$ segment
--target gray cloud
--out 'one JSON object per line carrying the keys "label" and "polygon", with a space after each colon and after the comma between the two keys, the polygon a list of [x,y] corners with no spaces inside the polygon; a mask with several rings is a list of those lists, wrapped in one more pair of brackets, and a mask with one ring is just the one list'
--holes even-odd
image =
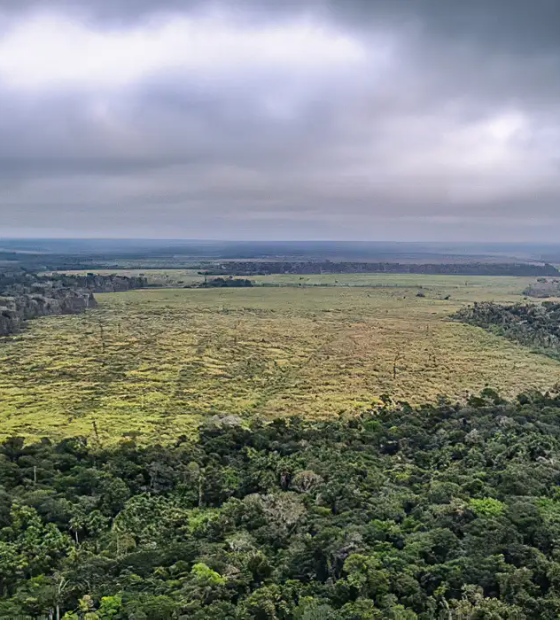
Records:
{"label": "gray cloud", "polygon": [[[21,0],[6,9],[0,4],[0,27],[9,46],[0,49],[0,235],[31,234],[177,236],[214,238],[509,239],[555,240],[554,227],[560,225],[560,39],[560,4],[554,0],[451,3],[447,1],[343,0],[274,3],[250,0],[229,5],[196,2],[102,0],[81,5],[60,0]],[[71,62],[45,79],[32,57],[27,64],[8,47],[36,40],[48,51],[58,43],[42,36],[53,23],[61,23],[61,36],[76,37],[76,58],[82,59],[79,43],[91,35],[91,46],[105,35],[115,51],[115,63],[95,64],[82,73]],[[181,38],[165,27],[190,17],[204,24],[194,59]],[[156,46],[136,67],[120,49],[135,45],[131,32],[143,32]],[[296,49],[263,48],[277,36],[279,44]]]}

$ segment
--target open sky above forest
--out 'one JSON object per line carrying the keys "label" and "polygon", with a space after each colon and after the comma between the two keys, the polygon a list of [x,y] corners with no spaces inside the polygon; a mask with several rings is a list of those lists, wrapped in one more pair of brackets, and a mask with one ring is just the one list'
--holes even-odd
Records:
{"label": "open sky above forest", "polygon": [[319,239],[497,241],[554,241],[560,224],[560,5],[559,0],[474,0],[468,3],[445,0],[223,0],[215,2],[167,0],[22,0],[0,2],[0,236],[86,236],[248,239]]}

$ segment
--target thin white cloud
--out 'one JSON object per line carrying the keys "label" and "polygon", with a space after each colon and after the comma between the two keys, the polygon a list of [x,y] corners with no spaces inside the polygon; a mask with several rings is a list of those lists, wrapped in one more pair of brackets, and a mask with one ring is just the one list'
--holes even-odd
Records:
{"label": "thin white cloud", "polygon": [[[256,27],[223,18],[197,17],[175,17],[122,31],[92,30],[85,24],[60,16],[39,15],[16,24],[0,39],[0,81],[14,88],[54,89],[72,86],[99,87],[119,87],[168,71],[183,73],[202,79],[229,78],[251,71],[264,70],[273,72],[286,69],[300,74],[313,73],[327,73],[338,67],[347,67],[365,60],[366,51],[359,41],[327,27],[299,21],[276,26]],[[388,51],[382,47],[378,52],[382,55]]]}

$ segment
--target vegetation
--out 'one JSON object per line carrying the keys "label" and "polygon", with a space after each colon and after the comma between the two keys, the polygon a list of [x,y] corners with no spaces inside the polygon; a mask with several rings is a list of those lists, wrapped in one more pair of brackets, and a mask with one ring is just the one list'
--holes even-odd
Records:
{"label": "vegetation", "polygon": [[345,273],[397,273],[470,275],[505,276],[560,276],[560,272],[553,266],[549,264],[542,265],[525,263],[449,263],[421,264],[390,262],[385,263],[367,262],[355,262],[309,261],[305,262],[287,261],[228,261],[215,264],[205,272],[214,275],[224,274],[235,275],[303,274],[324,273],[340,274]]}
{"label": "vegetation", "polygon": [[[505,295],[519,297],[523,294],[523,290],[536,282],[536,278],[508,276],[478,276],[468,277],[451,275],[400,274],[361,273],[346,274],[275,274],[251,277],[254,286],[281,287],[358,287],[396,289],[425,289],[433,296],[439,293],[444,294],[457,295],[465,301],[478,299],[481,292],[484,299],[494,299],[499,300]],[[197,269],[178,269],[120,269],[117,274],[130,278],[141,277],[147,279],[147,287],[181,288],[201,284],[209,277]],[[64,275],[86,276],[88,271],[72,270],[60,272]],[[107,276],[115,273],[115,270],[94,270],[95,275]]]}
{"label": "vegetation", "polygon": [[29,445],[14,437],[0,446],[0,618],[155,619],[369,620],[379,618],[434,620],[485,619],[557,619],[560,613],[560,493],[560,395],[529,393],[508,404],[489,388],[463,406],[445,401],[417,408],[386,405],[356,417],[340,417],[317,423],[296,418],[244,425],[235,416],[212,418],[201,428],[198,439],[178,438],[172,445],[141,447],[130,440],[108,450],[75,438],[54,445],[47,440]]}
{"label": "vegetation", "polygon": [[221,277],[217,277],[215,278],[207,278],[198,286],[205,288],[243,288],[252,287],[253,285],[252,281],[248,279],[245,279],[229,277],[225,278]]}
{"label": "vegetation", "polygon": [[0,271],[0,293],[15,295],[29,293],[37,286],[57,288],[65,288],[79,290],[85,290],[96,293],[121,292],[148,286],[148,280],[141,275],[130,275],[111,273],[100,274],[91,272],[71,272],[40,274],[23,270],[14,270],[10,271]]}
{"label": "vegetation", "polygon": [[0,337],[8,336],[20,331],[27,320],[43,316],[59,314],[78,314],[83,312],[87,309],[95,307],[96,302],[92,293],[88,290],[57,286],[51,282],[43,284],[36,283],[29,287],[17,287],[13,295],[11,291],[0,290]]}
{"label": "vegetation", "polygon": [[[476,327],[449,320],[449,315],[465,304],[490,299],[509,303],[519,299],[527,279],[443,276],[354,274],[305,277],[306,287],[292,287],[302,276],[279,276],[254,278],[267,288],[151,289],[96,295],[100,306],[82,315],[45,317],[32,322],[19,337],[0,343],[0,432],[5,438],[16,433],[30,438],[84,435],[100,438],[104,445],[128,436],[171,441],[182,433],[191,435],[203,420],[215,414],[235,414],[247,420],[261,415],[269,419],[296,414],[314,419],[362,411],[383,394],[415,404],[436,400],[441,393],[460,400],[490,384],[509,397],[526,388],[546,389],[558,381],[560,364]],[[291,288],[274,288],[287,282]]]}
{"label": "vegetation", "polygon": [[113,273],[104,275],[100,275],[90,272],[85,275],[77,275],[53,274],[49,276],[50,280],[60,281],[63,286],[82,288],[98,293],[124,292],[129,290],[140,289],[148,286],[148,281],[146,277],[138,275],[136,276],[126,276],[122,274]]}
{"label": "vegetation", "polygon": [[[192,269],[35,275],[15,269],[0,278],[3,301],[22,308],[22,319],[38,317],[20,335],[0,341],[0,478],[0,618],[46,620],[207,620],[442,620],[557,619],[560,615],[560,391],[540,392],[558,381],[560,366],[560,304],[513,304],[533,278],[368,273],[256,275],[252,280],[229,277],[206,278]],[[100,304],[84,313],[70,299],[93,300],[94,291]],[[502,398],[487,386],[496,386],[505,397],[524,391],[514,402]],[[536,356],[525,344],[548,354]]]}
{"label": "vegetation", "polygon": [[55,274],[48,276],[44,276],[22,271],[13,271],[9,272],[0,272],[0,338],[19,332],[27,320],[45,316],[63,314],[79,314],[98,305],[92,292],[110,292],[123,291],[144,286],[147,281],[141,277],[128,278],[120,276],[101,276],[91,273],[84,276]]}
{"label": "vegetation", "polygon": [[528,286],[524,291],[524,295],[532,297],[541,298],[560,297],[560,280],[556,279],[538,278],[537,281]]}
{"label": "vegetation", "polygon": [[560,359],[560,303],[545,302],[539,305],[535,304],[517,304],[509,306],[492,303],[481,303],[460,309],[455,316],[462,321],[488,330],[524,345],[534,347],[554,358]]}
{"label": "vegetation", "polygon": [[[185,286],[196,285],[204,282],[204,276],[200,275],[196,269],[179,269],[119,269],[118,271],[107,269],[96,269],[92,272],[101,276],[109,276],[116,273],[121,276],[129,278],[145,278],[146,282],[145,287],[170,287],[179,288]],[[46,275],[51,275],[58,273],[62,275],[79,276],[83,276],[90,272],[83,270],[71,270],[59,272],[50,272]]]}
{"label": "vegetation", "polygon": [[478,244],[402,243],[309,241],[289,242],[226,242],[222,241],[103,239],[88,240],[67,239],[17,240],[1,239],[0,244],[0,265],[8,268],[22,266],[30,270],[103,269],[169,269],[198,267],[200,264],[233,260],[300,262],[342,261],[388,263],[472,263],[487,263],[491,262],[541,264],[545,261],[555,263],[558,256],[558,247],[535,244]]}

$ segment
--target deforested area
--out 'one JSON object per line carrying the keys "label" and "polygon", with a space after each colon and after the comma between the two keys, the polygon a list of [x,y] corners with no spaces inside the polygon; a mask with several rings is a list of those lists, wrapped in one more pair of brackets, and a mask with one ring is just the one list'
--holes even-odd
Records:
{"label": "deforested area", "polygon": [[519,300],[527,281],[513,278],[469,278],[413,275],[362,281],[352,276],[331,277],[327,286],[322,279],[301,288],[299,277],[281,286],[266,286],[262,277],[254,287],[153,288],[95,295],[99,306],[83,314],[46,317],[31,322],[18,338],[0,343],[0,433],[5,437],[16,433],[31,438],[99,435],[104,442],[117,442],[125,436],[170,441],[179,434],[192,434],[200,423],[216,413],[239,416],[244,419],[301,416],[314,419],[361,412],[384,394],[413,403],[435,402],[441,393],[458,400],[491,385],[510,398],[522,389],[548,389],[560,378],[560,362],[496,334],[450,319],[450,314],[477,299]]}

